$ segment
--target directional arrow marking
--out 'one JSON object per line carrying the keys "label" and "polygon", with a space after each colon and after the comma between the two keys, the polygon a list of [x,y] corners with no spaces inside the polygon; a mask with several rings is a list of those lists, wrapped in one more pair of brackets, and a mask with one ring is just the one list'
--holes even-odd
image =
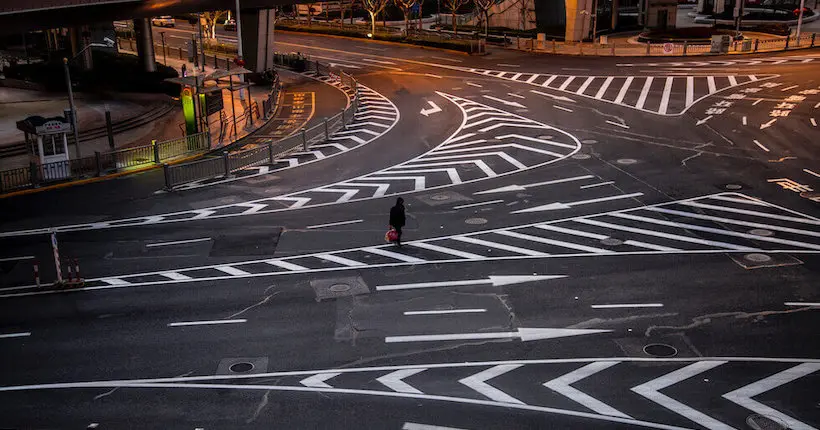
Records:
{"label": "directional arrow marking", "polygon": [[710,115],[700,120],[697,120],[696,125],[701,125],[706,122],[714,116]]}
{"label": "directional arrow marking", "polygon": [[513,185],[492,189],[474,193],[475,195],[495,193],[514,191],[523,191],[529,188],[537,187],[539,186],[555,184],[580,180],[585,179],[594,178],[594,175],[584,175],[576,177],[565,178],[554,180],[529,184],[523,185]]}
{"label": "directional arrow marking", "polygon": [[340,372],[330,372],[328,373],[321,373],[313,375],[300,381],[301,384],[307,387],[320,388],[334,388],[325,382],[325,381],[341,374]]}
{"label": "directional arrow marking", "polygon": [[555,95],[543,92],[536,90],[530,90],[532,93],[540,95],[549,97],[555,100],[569,102],[575,103],[575,101],[574,100],[564,96]]}
{"label": "directional arrow marking", "polygon": [[500,286],[512,285],[520,283],[563,278],[567,275],[492,275],[485,279],[465,280],[432,282],[403,284],[381,285],[376,287],[376,291],[384,291],[426,288],[447,287],[490,284],[495,287]]}
{"label": "directional arrow marking", "polygon": [[508,101],[495,97],[487,95],[483,95],[483,97],[503,104],[506,105],[521,108],[525,108],[527,107],[517,102],[512,102]]}
{"label": "directional arrow marking", "polygon": [[771,120],[767,122],[760,125],[760,128],[761,130],[769,127],[773,125],[777,120],[778,119],[771,119]]}
{"label": "directional arrow marking", "polygon": [[611,196],[599,198],[567,203],[558,202],[545,205],[528,208],[512,212],[513,214],[534,212],[550,210],[565,209],[580,205],[614,200],[637,197],[643,195],[643,193],[634,193],[622,195]]}
{"label": "directional arrow marking", "polygon": [[595,412],[604,415],[614,416],[631,419],[631,417],[576,389],[570,385],[603,370],[605,370],[620,363],[619,361],[613,361],[611,362],[593,362],[576,370],[544,383],[543,385],[577,402]]}
{"label": "directional arrow marking", "polygon": [[338,63],[330,62],[329,65],[329,67],[333,68],[334,67],[341,67],[355,69],[360,69],[360,67],[359,66],[351,65],[343,63]]}
{"label": "directional arrow marking", "polygon": [[493,400],[504,403],[508,403],[523,404],[523,402],[486,383],[486,381],[523,366],[519,364],[503,364],[495,366],[473,375],[459,380],[459,382],[467,386]]}
{"label": "directional arrow marking", "polygon": [[711,430],[736,430],[725,424],[659,392],[661,390],[682,381],[719,366],[726,363],[728,361],[700,361],[687,366],[640,385],[633,387],[632,391],[643,396],[652,401]]}
{"label": "directional arrow marking", "polygon": [[432,107],[429,109],[422,109],[419,113],[427,117],[431,114],[441,112],[442,110],[437,104],[431,101],[426,102]]}
{"label": "directional arrow marking", "polygon": [[521,341],[529,341],[599,333],[610,332],[613,330],[591,329],[538,328],[518,328],[518,331],[508,332],[474,333],[442,334],[430,335],[389,336],[385,338],[385,343],[396,343],[438,341],[463,340],[490,339],[520,338]]}
{"label": "directional arrow marking", "polygon": [[723,397],[741,406],[759,414],[772,417],[784,423],[792,430],[816,430],[815,428],[795,419],[757,401],[751,398],[820,370],[820,363],[803,363],[723,395]]}
{"label": "directional arrow marking", "polygon": [[407,369],[401,369],[375,379],[389,388],[397,392],[408,393],[422,394],[422,392],[403,381],[403,379],[426,370],[425,368],[411,368]]}

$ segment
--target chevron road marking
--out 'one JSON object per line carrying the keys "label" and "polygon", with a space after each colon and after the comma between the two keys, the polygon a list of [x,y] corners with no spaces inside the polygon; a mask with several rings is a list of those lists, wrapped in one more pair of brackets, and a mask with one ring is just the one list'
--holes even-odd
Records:
{"label": "chevron road marking", "polygon": [[610,362],[594,362],[568,373],[544,383],[543,385],[575,401],[593,411],[600,414],[625,418],[631,418],[631,417],[580,391],[570,385],[620,363],[616,361]]}
{"label": "chevron road marking", "polygon": [[521,367],[521,365],[516,365],[504,364],[495,366],[481,372],[459,380],[459,382],[486,396],[492,400],[503,403],[510,403],[523,404],[523,402],[486,383],[486,381]]}
{"label": "chevron road marking", "polygon": [[333,388],[324,381],[326,381],[341,374],[340,372],[331,372],[329,373],[320,373],[298,381],[303,385],[307,387],[322,388]]}
{"label": "chevron road marking", "polygon": [[734,430],[734,428],[723,423],[682,403],[663,394],[658,391],[722,365],[728,361],[699,361],[650,381],[632,388],[632,391],[641,395],[654,402],[711,430]]}
{"label": "chevron road marking", "polygon": [[741,406],[754,412],[765,416],[772,417],[786,424],[790,430],[817,430],[816,428],[795,419],[757,401],[751,398],[815,372],[820,371],[820,363],[803,363],[791,368],[723,395],[723,397]]}
{"label": "chevron road marking", "polygon": [[409,369],[400,369],[378,378],[376,380],[392,390],[397,392],[422,394],[422,392],[403,381],[403,379],[421,372],[427,369],[421,368],[417,368],[415,369],[411,368]]}

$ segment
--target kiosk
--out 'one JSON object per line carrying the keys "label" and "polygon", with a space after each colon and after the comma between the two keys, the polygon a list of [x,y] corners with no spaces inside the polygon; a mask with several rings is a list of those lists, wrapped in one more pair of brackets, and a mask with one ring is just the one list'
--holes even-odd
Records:
{"label": "kiosk", "polygon": [[68,178],[70,174],[70,165],[68,151],[67,135],[71,130],[71,123],[63,117],[57,117],[45,118],[41,116],[31,116],[17,123],[17,128],[24,132],[25,140],[32,162],[38,164],[42,173],[42,179],[47,181]]}

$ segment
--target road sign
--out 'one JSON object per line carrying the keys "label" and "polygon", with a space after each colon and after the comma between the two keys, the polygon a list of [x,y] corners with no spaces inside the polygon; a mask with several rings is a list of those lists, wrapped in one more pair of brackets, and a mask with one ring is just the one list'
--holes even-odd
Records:
{"label": "road sign", "polygon": [[663,53],[666,54],[671,54],[673,51],[673,44],[671,43],[664,43],[663,46]]}
{"label": "road sign", "polygon": [[205,94],[206,116],[209,116],[220,111],[224,109],[224,101],[222,96],[221,91],[219,92]]}

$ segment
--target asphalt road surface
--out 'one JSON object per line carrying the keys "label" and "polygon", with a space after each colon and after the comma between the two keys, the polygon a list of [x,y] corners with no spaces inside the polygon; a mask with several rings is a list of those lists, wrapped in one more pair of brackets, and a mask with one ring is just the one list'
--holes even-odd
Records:
{"label": "asphalt road surface", "polygon": [[[816,189],[820,186],[820,51],[810,50],[755,56],[646,59],[552,57],[497,50],[483,57],[372,42],[285,33],[275,35],[279,51],[300,52],[353,74],[363,88],[355,124],[287,160],[165,192],[160,178],[149,174],[3,200],[0,239],[0,335],[6,372],[0,374],[0,428],[283,428],[444,430],[449,429],[820,429],[820,318],[820,222]],[[84,286],[58,289],[33,285],[32,264],[38,260],[43,284],[55,280],[51,231],[63,257],[79,260]],[[388,212],[399,195],[405,199],[408,220],[401,248],[384,242]],[[342,104],[339,91],[324,77],[306,76],[320,106]]]}

